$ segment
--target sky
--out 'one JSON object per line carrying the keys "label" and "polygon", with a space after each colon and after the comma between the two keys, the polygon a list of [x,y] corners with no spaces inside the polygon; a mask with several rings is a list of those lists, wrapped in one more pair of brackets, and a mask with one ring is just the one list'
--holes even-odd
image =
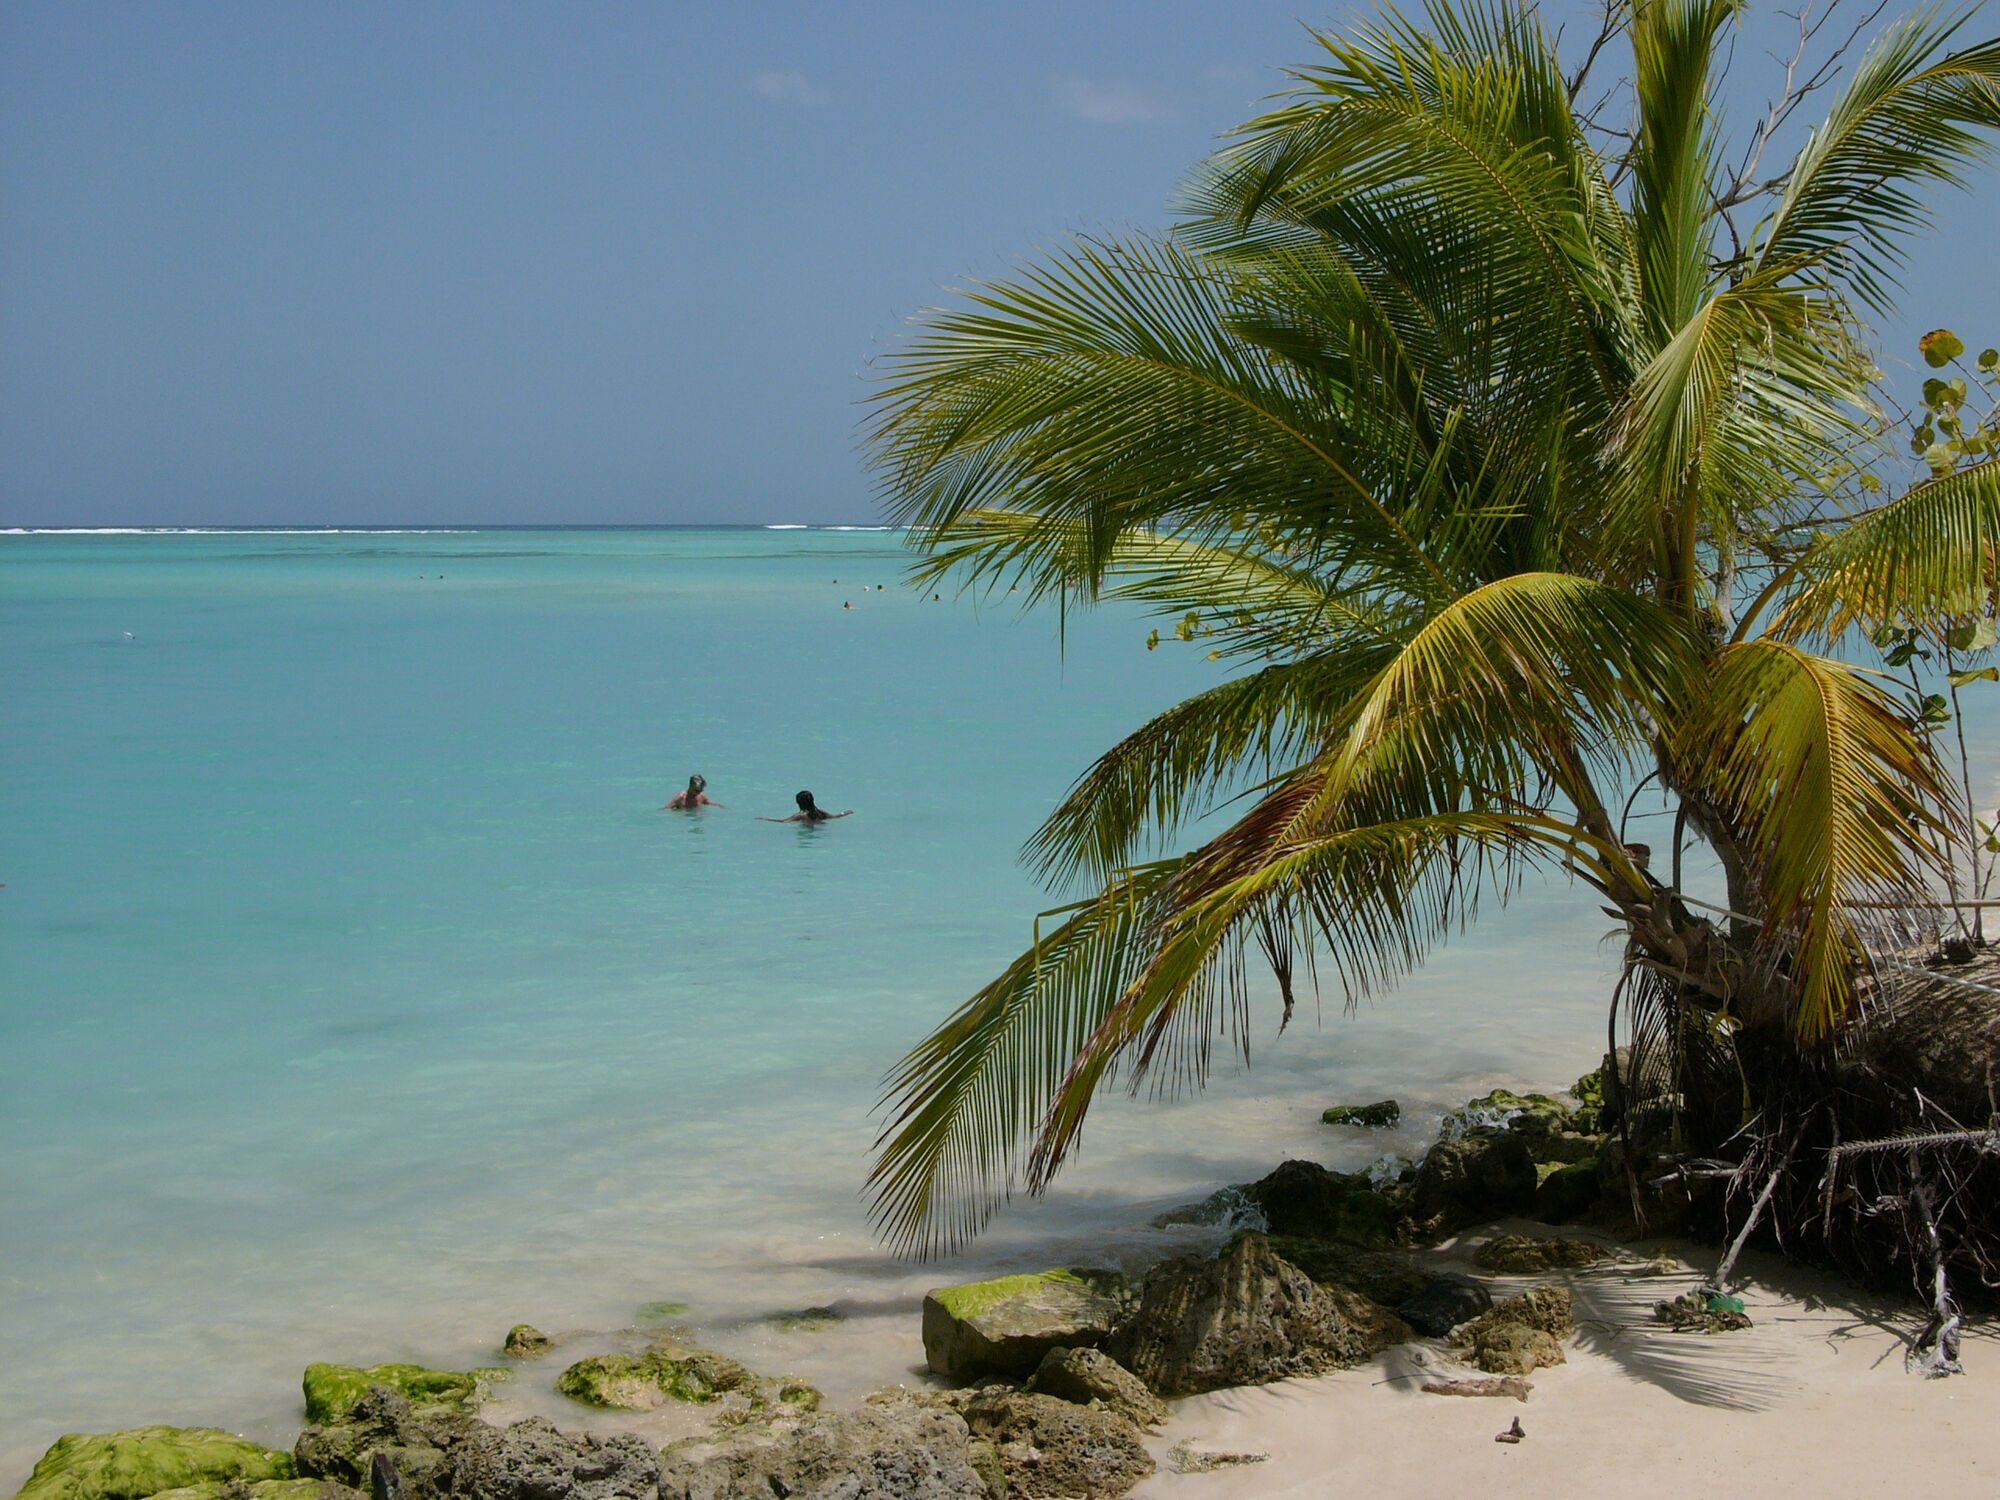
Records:
{"label": "sky", "polygon": [[[1247,0],[805,4],[223,3],[8,0],[0,9],[0,525],[824,522],[873,520],[878,502],[856,438],[872,359],[963,276],[993,275],[1074,233],[1164,223],[1174,183],[1313,50],[1304,25],[1336,26],[1355,9]],[[1906,351],[1923,328],[1951,322],[1977,347],[2000,338],[1990,247],[2000,243],[2000,180],[1946,202],[1942,233],[1917,252],[1902,313],[1881,327],[1885,348]],[[1728,104],[1749,111],[1785,21],[1763,8]],[[1582,5],[1543,7],[1551,22],[1583,26]]]}

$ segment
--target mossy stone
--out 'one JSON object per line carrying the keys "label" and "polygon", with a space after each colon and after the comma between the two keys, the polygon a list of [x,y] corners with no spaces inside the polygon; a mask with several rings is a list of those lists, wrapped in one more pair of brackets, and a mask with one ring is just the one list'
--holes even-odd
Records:
{"label": "mossy stone", "polygon": [[538,1329],[525,1323],[515,1325],[507,1334],[502,1347],[502,1354],[519,1359],[534,1359],[546,1354],[554,1347],[554,1340]]}
{"label": "mossy stone", "polygon": [[215,1428],[183,1428],[155,1425],[102,1434],[73,1433],[59,1438],[38,1462],[15,1500],[133,1500],[217,1481],[255,1482],[295,1478],[292,1457]]}
{"label": "mossy stone", "polygon": [[934,1372],[959,1381],[987,1375],[1026,1378],[1054,1346],[1094,1347],[1104,1342],[1120,1312],[1118,1279],[1063,1268],[932,1289],[923,1301],[922,1329],[927,1361]]}
{"label": "mossy stone", "polygon": [[508,1377],[508,1370],[493,1368],[459,1371],[438,1370],[410,1364],[390,1363],[363,1368],[316,1361],[305,1369],[302,1380],[307,1420],[318,1424],[343,1421],[370,1385],[385,1385],[406,1397],[414,1408],[439,1407],[468,1410],[477,1405],[488,1382]]}
{"label": "mossy stone", "polygon": [[692,1309],[688,1302],[676,1300],[659,1300],[646,1303],[639,1308],[636,1317],[636,1326],[643,1328],[659,1327],[686,1316]]}
{"label": "mossy stone", "polygon": [[340,1483],[315,1478],[246,1482],[239,1480],[211,1480],[200,1484],[157,1493],[151,1500],[365,1500],[364,1492]]}
{"label": "mossy stone", "polygon": [[557,1392],[585,1404],[614,1409],[647,1410],[671,1400],[705,1405],[728,1393],[741,1392],[756,1397],[759,1382],[756,1376],[740,1363],[718,1352],[672,1341],[662,1341],[637,1354],[609,1354],[590,1357],[568,1366],[556,1380]]}
{"label": "mossy stone", "polygon": [[1389,1099],[1370,1104],[1333,1106],[1324,1111],[1322,1117],[1323,1123],[1335,1125],[1350,1125],[1374,1128],[1386,1127],[1396,1124],[1400,1117],[1399,1101]]}

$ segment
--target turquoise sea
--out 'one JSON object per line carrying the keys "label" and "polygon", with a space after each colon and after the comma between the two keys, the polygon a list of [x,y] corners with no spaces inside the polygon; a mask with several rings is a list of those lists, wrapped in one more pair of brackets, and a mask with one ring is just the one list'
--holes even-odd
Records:
{"label": "turquoise sea", "polygon": [[[59,1432],[156,1420],[217,1423],[289,1443],[308,1360],[486,1363],[508,1325],[615,1331],[645,1302],[673,1299],[714,1343],[848,1394],[906,1376],[921,1357],[914,1306],[925,1286],[996,1267],[1149,1255],[1202,1229],[1149,1229],[1153,1216],[1299,1153],[1346,1165],[1425,1137],[1438,1109],[1494,1082],[1562,1083],[1596,1061],[1612,952],[1587,891],[1534,888],[1402,990],[1345,1019],[1338,994],[1277,1040],[1275,1008],[1259,1022],[1256,1065],[1193,1101],[1111,1101],[1070,1177],[945,1267],[896,1263],[870,1240],[860,1196],[878,1080],[904,1047],[1022,946],[1043,896],[1014,863],[1017,846],[1096,749],[1217,672],[1196,648],[1148,650],[1134,615],[1039,616],[910,590],[898,537],[878,530],[703,530],[0,535],[0,1494]],[[1317,1123],[1330,1100],[1402,1096],[1409,1122],[1385,1141]],[[766,825],[802,786],[855,817],[816,831]],[[770,1312],[829,1303],[848,1316],[835,1329],[800,1333],[762,1321]],[[660,804],[697,769],[726,810],[669,816]],[[534,1407],[555,1369],[530,1368],[518,1399]]]}

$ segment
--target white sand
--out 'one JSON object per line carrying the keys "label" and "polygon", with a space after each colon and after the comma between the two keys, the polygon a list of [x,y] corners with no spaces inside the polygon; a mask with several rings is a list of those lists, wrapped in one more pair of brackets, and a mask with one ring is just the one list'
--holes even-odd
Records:
{"label": "white sand", "polygon": [[[1466,1373],[1433,1341],[1391,1350],[1375,1365],[1322,1378],[1220,1392],[1179,1402],[1153,1446],[1162,1468],[1134,1496],[1213,1500],[1229,1497],[1340,1497],[1463,1496],[1475,1500],[1744,1496],[1846,1500],[1877,1496],[2000,1497],[2000,1333],[1989,1328],[1967,1335],[1963,1375],[1930,1381],[1904,1371],[1908,1310],[1875,1303],[1833,1279],[1810,1277],[1774,1259],[1745,1258],[1743,1296],[1755,1327],[1728,1335],[1675,1334],[1651,1319],[1652,1303],[1693,1287],[1697,1270],[1661,1277],[1628,1262],[1571,1275],[1579,1326],[1565,1365],[1535,1372],[1528,1402],[1422,1393],[1422,1372]],[[1186,1440],[1203,1452],[1266,1452],[1267,1462],[1198,1474],[1173,1473],[1168,1450]],[[1518,1416],[1527,1436],[1516,1446],[1493,1441]]]}

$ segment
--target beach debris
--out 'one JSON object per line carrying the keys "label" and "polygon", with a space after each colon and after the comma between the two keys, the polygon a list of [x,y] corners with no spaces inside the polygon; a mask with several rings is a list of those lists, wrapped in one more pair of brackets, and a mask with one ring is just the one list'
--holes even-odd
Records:
{"label": "beach debris", "polygon": [[550,1337],[531,1325],[521,1323],[510,1329],[502,1345],[502,1354],[519,1359],[535,1359],[547,1354],[554,1346],[554,1342]]}
{"label": "beach debris", "polygon": [[934,1372],[961,1383],[989,1374],[1021,1379],[1031,1374],[1052,1347],[1098,1347],[1108,1338],[1121,1309],[1114,1295],[1116,1274],[1059,1269],[938,1288],[927,1293],[922,1304],[922,1333],[927,1361]]}
{"label": "beach debris", "polygon": [[1380,1128],[1396,1124],[1400,1118],[1400,1105],[1394,1098],[1362,1105],[1338,1105],[1327,1108],[1322,1115],[1323,1123],[1334,1125],[1349,1125],[1373,1128]]}
{"label": "beach debris", "polygon": [[1182,1474],[1198,1474],[1222,1469],[1266,1462],[1271,1455],[1261,1452],[1226,1452],[1198,1450],[1193,1445],[1192,1440],[1184,1440],[1169,1451],[1167,1464],[1174,1472]]}
{"label": "beach debris", "polygon": [[1445,1378],[1435,1378],[1424,1382],[1420,1388],[1424,1392],[1432,1394],[1468,1397],[1510,1397],[1526,1403],[1533,1388],[1532,1382],[1519,1375]]}
{"label": "beach debris", "polygon": [[1418,1333],[1431,1337],[1444,1337],[1454,1328],[1479,1316],[1493,1306],[1493,1300],[1486,1286],[1474,1278],[1458,1274],[1448,1274],[1430,1279],[1421,1290],[1395,1307],[1396,1313]]}
{"label": "beach debris", "polygon": [[1517,1444],[1522,1441],[1526,1434],[1520,1421],[1517,1416],[1511,1423],[1509,1428],[1496,1435],[1495,1441],[1508,1444]]}
{"label": "beach debris", "polygon": [[1183,1257],[1155,1265],[1145,1278],[1138,1307],[1107,1347],[1109,1353],[1159,1395],[1173,1397],[1351,1367],[1409,1336],[1408,1325],[1367,1298],[1340,1286],[1322,1286],[1279,1256],[1265,1237],[1245,1234],[1214,1259]]}
{"label": "beach debris", "polygon": [[292,1480],[295,1469],[290,1456],[217,1429],[150,1425],[101,1434],[75,1433],[60,1437],[39,1460],[15,1500],[133,1500],[167,1490],[218,1481],[254,1483]]}
{"label": "beach debris", "polygon": [[1654,1318],[1677,1332],[1696,1332],[1710,1334],[1743,1330],[1753,1326],[1742,1299],[1698,1288],[1675,1298],[1655,1303]]}
{"label": "beach debris", "polygon": [[1029,1392],[1049,1395],[1081,1405],[1098,1404],[1142,1428],[1159,1425],[1167,1416],[1166,1406],[1133,1374],[1101,1350],[1090,1348],[1059,1348],[1049,1350],[1026,1387]]}
{"label": "beach debris", "polygon": [[1352,1242],[1380,1246],[1394,1244],[1399,1215],[1397,1204],[1390,1196],[1373,1188],[1364,1176],[1334,1172],[1315,1162],[1290,1160],[1243,1190],[1262,1212],[1272,1234]]}
{"label": "beach debris", "polygon": [[1588,1241],[1562,1238],[1537,1238],[1515,1235],[1501,1235],[1481,1245],[1473,1259],[1483,1269],[1504,1273],[1531,1274],[1564,1269],[1580,1269],[1608,1257],[1609,1253],[1603,1246]]}

